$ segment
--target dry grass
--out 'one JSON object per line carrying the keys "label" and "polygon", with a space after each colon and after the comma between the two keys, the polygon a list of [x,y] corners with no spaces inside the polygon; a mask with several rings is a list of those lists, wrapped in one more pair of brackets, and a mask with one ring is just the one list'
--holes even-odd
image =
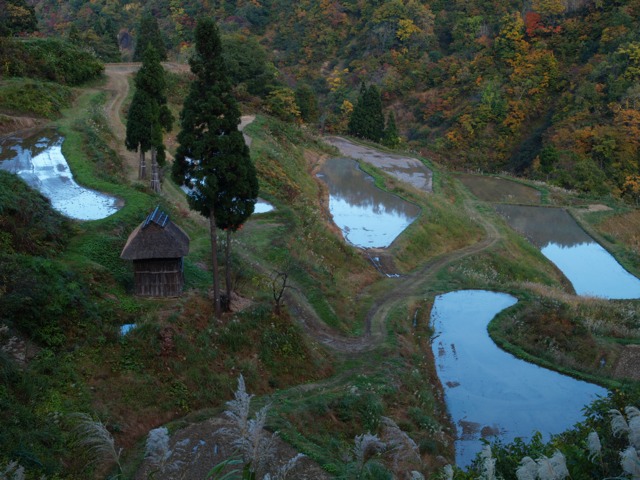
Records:
{"label": "dry grass", "polygon": [[636,210],[624,214],[612,216],[606,219],[598,225],[599,230],[606,233],[612,237],[618,242],[628,246],[635,254],[640,255],[640,211]]}

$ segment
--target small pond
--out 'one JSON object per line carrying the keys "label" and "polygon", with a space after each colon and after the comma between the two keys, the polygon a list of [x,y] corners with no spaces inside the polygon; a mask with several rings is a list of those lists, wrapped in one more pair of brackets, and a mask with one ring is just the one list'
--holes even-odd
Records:
{"label": "small pond", "polygon": [[498,348],[488,335],[487,326],[496,314],[518,302],[515,298],[507,294],[485,291],[455,291],[436,297],[431,316],[431,320],[435,333],[432,345],[438,375],[445,391],[445,400],[458,434],[456,445],[456,464],[467,467],[482,447],[482,438],[492,441],[498,439],[508,442],[518,438],[529,439],[535,431],[540,431],[546,439],[569,428],[582,419],[581,409],[599,396],[605,396],[607,392],[604,388],[568,377],[521,360]]}
{"label": "small pond", "polygon": [[455,176],[478,198],[483,201],[501,203],[499,202],[512,203],[540,204],[541,200],[541,195],[538,190],[529,186],[513,181],[497,177],[468,174],[459,174]]}
{"label": "small pond", "polygon": [[253,214],[258,214],[270,212],[274,210],[274,209],[273,205],[259,198],[255,205]]}
{"label": "small pond", "polygon": [[556,265],[571,282],[577,294],[587,296],[596,296],[611,299],[625,299],[640,298],[640,280],[625,270],[612,255],[590,237],[564,209],[506,205],[495,205],[496,209],[514,229],[531,241],[552,262]]}
{"label": "small pond", "polygon": [[120,326],[120,334],[121,336],[125,336],[134,329],[135,329],[137,325],[135,323],[133,324],[125,324]]}
{"label": "small pond", "polygon": [[360,248],[381,248],[388,247],[401,232],[416,219],[420,212],[419,207],[375,186],[372,177],[359,169],[356,161],[344,158],[330,158],[323,164],[318,175],[328,186],[330,195],[329,208],[334,221],[348,242]]}
{"label": "small pond", "polygon": [[31,187],[38,190],[51,201],[52,207],[59,212],[68,217],[79,220],[95,220],[104,218],[118,211],[123,206],[122,201],[115,197],[82,187],[75,182],[66,160],[61,151],[63,137],[52,131],[45,131],[27,138],[11,137],[0,140],[0,169],[16,174],[22,178]]}

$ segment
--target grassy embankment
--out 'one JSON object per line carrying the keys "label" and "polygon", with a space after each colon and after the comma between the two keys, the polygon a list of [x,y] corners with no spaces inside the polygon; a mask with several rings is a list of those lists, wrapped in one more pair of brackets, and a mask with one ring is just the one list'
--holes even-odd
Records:
{"label": "grassy embankment", "polygon": [[[508,229],[487,206],[473,203],[449,176],[438,171],[435,193],[425,197],[371,171],[389,189],[421,206],[423,214],[390,249],[404,273],[420,272],[420,266],[479,239],[482,222],[471,224],[465,210],[497,229],[496,240],[490,247],[420,278],[408,297],[396,298],[387,306],[386,329],[390,335],[381,348],[337,362],[329,352],[309,341],[296,322],[287,315],[277,318],[271,314],[271,275],[277,271],[288,271],[293,287],[290,307],[295,314],[305,311],[307,301],[326,325],[347,336],[361,334],[368,309],[391,290],[396,279],[380,279],[358,251],[346,246],[329,227],[321,199],[325,193],[310,173],[327,149],[296,128],[260,116],[247,130],[253,138],[252,153],[261,177],[261,195],[275,204],[277,211],[251,219],[234,240],[234,268],[238,293],[251,301],[247,309],[215,322],[206,293],[209,284],[207,231],[199,220],[186,212],[173,187],[169,187],[171,203],[139,186],[124,185],[100,109],[101,95],[85,94],[58,124],[67,138],[63,148],[79,183],[117,195],[126,201],[123,210],[105,220],[75,224],[67,247],[60,253],[50,252],[51,259],[63,273],[51,282],[51,267],[34,284],[51,284],[59,294],[38,300],[54,308],[46,320],[58,328],[48,338],[34,338],[43,348],[23,373],[5,363],[5,374],[17,379],[6,397],[9,411],[19,411],[17,401],[27,404],[32,412],[10,431],[11,445],[31,445],[25,452],[38,458],[46,456],[41,443],[25,435],[48,433],[56,447],[48,450],[48,471],[55,470],[53,457],[67,457],[71,469],[81,469],[81,455],[72,463],[65,430],[47,420],[80,410],[96,412],[115,431],[118,444],[128,449],[156,425],[207,406],[215,413],[231,394],[237,374],[242,371],[252,392],[276,395],[273,425],[282,431],[283,436],[336,474],[344,471],[343,453],[350,448],[354,435],[379,428],[381,415],[393,417],[419,444],[422,454],[431,462],[438,455],[450,456],[450,437],[430,353],[428,319],[434,294],[460,288],[487,288],[515,293],[521,298],[517,318],[553,318],[563,278],[533,248]],[[151,301],[130,296],[131,268],[118,257],[128,234],[156,203],[160,203],[192,237],[192,253],[185,260],[189,291],[182,299]],[[291,385],[322,378],[335,371],[335,380],[305,389],[286,389]],[[138,328],[124,339],[118,335],[118,325],[137,322]],[[569,340],[560,346],[571,352],[576,350]],[[27,383],[39,386],[36,393],[25,388]],[[555,358],[555,368],[564,359]]]}
{"label": "grassy embankment", "polygon": [[[58,124],[66,139],[63,150],[79,183],[117,196],[126,202],[122,210],[105,220],[72,224],[72,232],[62,251],[51,251],[42,277],[32,277],[32,288],[44,290],[44,295],[33,297],[34,309],[49,307],[46,320],[56,328],[32,339],[39,344],[25,371],[13,370],[11,362],[3,364],[4,373],[17,379],[4,393],[5,411],[19,412],[18,403],[28,406],[32,415],[18,414],[18,424],[4,432],[6,459],[19,458],[27,468],[35,468],[38,461],[49,475],[60,470],[56,459],[63,458],[66,463],[65,474],[82,471],[83,455],[72,447],[62,421],[69,412],[91,411],[111,427],[118,445],[129,448],[153,426],[205,406],[217,408],[229,397],[238,373],[243,372],[253,392],[268,393],[279,387],[321,378],[333,369],[325,351],[308,343],[297,324],[286,315],[276,319],[271,313],[270,273],[283,269],[289,271],[293,281],[326,322],[344,333],[359,332],[356,297],[362,286],[371,283],[377,274],[356,251],[345,246],[326,226],[318,201],[320,187],[307,172],[311,149],[323,148],[293,127],[259,118],[256,130],[266,132],[262,140],[256,136],[255,157],[262,175],[263,193],[279,210],[250,221],[234,241],[236,289],[252,302],[247,309],[214,322],[206,292],[208,286],[206,230],[183,209],[149,193],[143,185],[128,186],[122,179],[121,166],[109,145],[112,140],[101,112],[102,94],[82,93],[72,109],[66,110]],[[193,249],[185,264],[190,291],[182,299],[154,301],[131,297],[131,267],[118,258],[129,231],[159,202],[191,234]],[[360,429],[361,400],[352,402],[341,396],[349,405],[334,407],[349,412],[341,417],[350,434],[340,440],[346,446]],[[135,322],[139,327],[123,339],[118,335],[119,325]],[[27,335],[16,321],[9,326],[18,339]],[[10,285],[11,300],[19,305],[22,293]],[[427,405],[422,416],[428,419],[434,410]],[[50,439],[46,447],[39,438],[44,435]],[[425,398],[434,397],[427,384]],[[37,386],[38,392],[25,388],[26,384]],[[49,284],[55,292],[40,288]],[[422,380],[411,377],[405,384]],[[27,445],[17,452],[15,445]]]}
{"label": "grassy embankment", "polygon": [[[613,301],[575,296],[567,281],[556,271],[554,276],[561,279],[562,288],[555,287],[546,280],[521,277],[504,262],[513,256],[511,251],[499,254],[499,263],[490,266],[479,264],[482,275],[494,280],[485,284],[491,288],[512,293],[519,297],[519,303],[508,311],[501,313],[490,325],[489,330],[496,343],[519,357],[561,372],[610,387],[620,387],[628,381],[623,378],[616,378],[615,368],[624,344],[638,343],[640,320],[637,310],[637,301]],[[621,232],[624,219],[637,217],[629,207],[610,197],[592,198],[537,184],[531,186],[541,190],[543,202],[550,206],[570,206],[570,212],[583,228],[613,254],[629,270],[637,273],[637,254]],[[587,205],[608,205],[608,210],[590,211]],[[542,257],[538,251],[525,242],[524,248],[530,250],[533,256]],[[516,264],[519,270],[530,262],[517,258]],[[628,237],[634,231],[632,224],[624,230]],[[496,272],[508,270],[499,282]],[[556,269],[546,262],[550,274]],[[513,240],[522,243],[522,239]]]}

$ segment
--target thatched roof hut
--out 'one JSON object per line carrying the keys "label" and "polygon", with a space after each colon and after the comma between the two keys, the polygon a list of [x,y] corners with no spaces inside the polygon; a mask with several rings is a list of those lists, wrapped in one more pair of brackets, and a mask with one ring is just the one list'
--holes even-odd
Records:
{"label": "thatched roof hut", "polygon": [[182,229],[169,220],[169,216],[157,207],[130,235],[121,254],[121,259],[133,261],[134,269],[134,289],[136,295],[166,297],[181,295],[184,283],[183,258],[189,251],[189,237]]}

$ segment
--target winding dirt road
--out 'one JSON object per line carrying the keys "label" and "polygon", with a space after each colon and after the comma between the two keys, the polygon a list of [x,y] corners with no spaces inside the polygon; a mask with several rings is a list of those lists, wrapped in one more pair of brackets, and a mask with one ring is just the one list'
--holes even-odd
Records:
{"label": "winding dirt road", "polygon": [[[474,201],[469,196],[465,202],[465,207],[470,217],[485,228],[486,235],[484,239],[477,243],[430,260],[410,274],[388,280],[390,287],[386,294],[375,301],[366,315],[363,336],[354,338],[341,335],[329,327],[320,319],[299,289],[293,288],[286,290],[286,301],[309,335],[315,340],[332,349],[345,355],[352,355],[371,350],[381,345],[386,337],[385,321],[388,314],[396,306],[420,295],[433,280],[439,271],[447,265],[462,258],[475,254],[491,246],[499,239],[500,235],[495,226],[477,212]],[[125,163],[127,178],[132,181],[137,180],[138,156],[135,152],[128,152],[124,146],[126,128],[122,121],[122,106],[129,93],[129,79],[139,67],[140,63],[127,63],[123,64],[106,64],[105,71],[108,81],[103,89],[110,95],[104,109],[117,143],[114,147]],[[366,147],[354,149],[352,142],[333,136],[329,142],[341,149],[347,148],[357,158],[376,165],[388,157],[397,157]],[[421,171],[417,184],[410,178],[404,179],[415,187],[431,191],[430,175],[427,181]],[[164,67],[173,71],[184,72],[189,70],[187,65],[165,63]],[[242,116],[241,129],[253,121],[254,116]],[[407,165],[422,164],[419,160],[409,157],[402,157]],[[252,140],[245,135],[249,145]],[[371,158],[361,158],[369,154]]]}
{"label": "winding dirt road", "polygon": [[136,63],[130,64],[105,64],[105,74],[107,77],[107,83],[103,89],[108,93],[108,99],[105,105],[105,113],[116,141],[112,146],[122,160],[125,167],[125,176],[129,181],[133,181],[137,180],[138,174],[138,154],[127,150],[124,144],[126,133],[126,127],[122,120],[121,114],[123,104],[129,93],[129,80],[133,73],[139,69],[140,64]]}
{"label": "winding dirt road", "polygon": [[[286,289],[285,298],[294,318],[298,319],[308,336],[315,341],[324,345],[343,358],[354,357],[382,346],[387,336],[386,319],[395,308],[413,299],[421,299],[441,269],[454,262],[493,246],[501,237],[495,225],[478,213],[475,201],[468,195],[464,202],[465,208],[472,219],[484,228],[486,234],[482,240],[472,245],[441,255],[426,262],[410,274],[386,279],[389,286],[385,294],[377,298],[365,316],[364,334],[359,337],[348,337],[338,333],[324,323],[298,288]],[[127,151],[124,145],[126,128],[122,121],[122,106],[129,94],[129,83],[131,75],[139,68],[139,64],[107,64],[105,72],[109,80],[104,88],[109,96],[104,109],[115,138],[114,148],[125,164],[127,180],[137,181],[138,153]],[[294,387],[290,391],[306,392],[317,389],[330,388],[350,381],[359,366],[320,381]],[[194,439],[210,439],[214,428],[208,422],[193,425],[187,432]],[[428,194],[432,191],[431,176],[418,171],[419,178],[400,178]],[[358,149],[356,157],[374,164],[384,161],[390,155],[367,148],[366,150]],[[408,157],[403,157],[408,166],[415,168],[425,167],[419,160]],[[316,466],[311,464],[307,466],[309,472],[316,472],[315,478],[323,478],[324,472]],[[350,141],[334,137],[331,143],[346,149]],[[254,116],[243,116],[241,129],[253,121]],[[214,460],[198,462],[198,466],[210,466]],[[245,135],[246,142],[250,145],[252,139]],[[283,443],[278,450],[289,448]],[[176,70],[184,70],[186,66],[179,66]],[[362,158],[370,153],[372,158]]]}
{"label": "winding dirt road", "polygon": [[[108,95],[108,99],[105,105],[105,113],[116,141],[112,146],[123,161],[125,168],[125,176],[130,182],[138,179],[138,154],[127,150],[124,144],[126,133],[126,127],[122,120],[123,105],[129,94],[130,89],[129,84],[130,78],[140,67],[141,63],[109,63],[104,65],[108,83],[102,88]],[[190,70],[188,65],[166,62],[162,65],[168,70],[175,72],[186,72]]]}

